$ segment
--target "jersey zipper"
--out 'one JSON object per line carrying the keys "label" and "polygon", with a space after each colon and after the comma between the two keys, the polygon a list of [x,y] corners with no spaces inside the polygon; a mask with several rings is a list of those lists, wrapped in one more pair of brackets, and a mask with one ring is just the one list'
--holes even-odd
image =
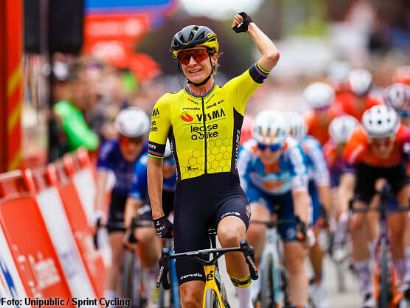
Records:
{"label": "jersey zipper", "polygon": [[203,116],[204,134],[204,149],[205,153],[204,162],[204,174],[207,174],[207,138],[206,123],[205,106],[204,99],[203,97],[201,98],[202,102],[202,112]]}

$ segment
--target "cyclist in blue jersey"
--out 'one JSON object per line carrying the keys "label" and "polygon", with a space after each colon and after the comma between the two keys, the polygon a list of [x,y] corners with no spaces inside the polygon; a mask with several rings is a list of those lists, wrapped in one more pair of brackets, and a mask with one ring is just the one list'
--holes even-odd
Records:
{"label": "cyclist in blue jersey", "polygon": [[[114,298],[119,295],[117,289],[119,282],[123,251],[123,238],[125,229],[124,224],[124,213],[126,201],[133,181],[135,164],[141,155],[147,151],[146,138],[149,128],[149,119],[146,113],[142,109],[135,107],[130,107],[123,110],[117,115],[115,124],[119,135],[118,140],[107,141],[100,150],[97,165],[97,189],[95,207],[91,223],[95,225],[99,223],[106,226],[109,233],[109,240],[112,252],[112,261],[107,270],[105,286],[105,298]],[[107,192],[108,180],[111,173],[115,178],[115,182],[111,190],[108,211],[108,216],[106,207],[107,203]]]}
{"label": "cyclist in blue jersey", "polygon": [[[148,196],[147,177],[147,165],[148,155],[145,153],[137,162],[135,168],[135,177],[126,203],[125,212],[125,224],[126,228],[130,227],[132,218],[138,216],[139,221],[152,221],[152,215],[151,208]],[[151,298],[152,288],[157,275],[158,267],[158,263],[163,242],[156,235],[155,228],[137,228],[135,231],[135,236],[138,241],[137,251],[142,264],[148,275],[145,275],[146,280],[147,296],[150,301]],[[173,210],[173,205],[176,186],[176,163],[172,155],[171,149],[169,141],[167,141],[163,162],[163,182],[162,199],[164,212],[167,218]]]}
{"label": "cyclist in blue jersey", "polygon": [[[308,187],[310,198],[312,213],[311,227],[315,235],[315,239],[319,236],[320,228],[326,226],[326,213],[330,213],[330,204],[331,200],[330,195],[330,179],[329,172],[321,145],[317,139],[307,134],[307,127],[303,117],[299,114],[295,112],[289,112],[286,117],[290,124],[290,135],[298,141],[305,155],[307,166],[309,182]],[[328,300],[327,295],[322,278],[323,260],[324,254],[319,242],[318,240],[310,249],[309,254],[314,274],[314,278],[311,287],[311,294],[315,307],[321,308],[328,307]]]}
{"label": "cyclist in blue jersey", "polygon": [[[251,204],[252,219],[269,221],[272,215],[277,214],[279,219],[294,220],[294,222],[280,224],[278,229],[284,244],[284,256],[289,276],[289,293],[291,304],[301,308],[307,304],[308,292],[308,281],[304,264],[307,254],[307,245],[310,235],[306,232],[309,221],[309,211],[308,180],[307,169],[302,150],[296,141],[288,135],[288,124],[285,120],[283,113],[272,110],[267,110],[257,114],[253,130],[253,138],[244,144],[239,152],[238,169],[241,180],[241,184]],[[263,251],[265,227],[261,225],[250,224],[247,236],[249,243],[254,247],[257,261]]]}

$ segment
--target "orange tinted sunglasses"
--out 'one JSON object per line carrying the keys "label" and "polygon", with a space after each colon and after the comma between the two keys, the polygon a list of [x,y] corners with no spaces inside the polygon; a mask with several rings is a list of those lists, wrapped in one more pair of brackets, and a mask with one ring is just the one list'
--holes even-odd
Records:
{"label": "orange tinted sunglasses", "polygon": [[198,63],[203,61],[209,57],[209,54],[207,50],[203,49],[191,49],[193,50],[179,51],[177,59],[178,57],[179,62],[183,64],[184,65],[188,65],[190,61],[190,60],[192,56],[197,63]]}

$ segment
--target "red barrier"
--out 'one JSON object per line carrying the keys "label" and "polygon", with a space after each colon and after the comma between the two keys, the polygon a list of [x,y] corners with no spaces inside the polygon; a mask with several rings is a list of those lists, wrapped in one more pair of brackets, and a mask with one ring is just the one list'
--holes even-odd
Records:
{"label": "red barrier", "polygon": [[92,165],[87,151],[83,149],[78,149],[76,152],[65,156],[63,160],[67,173],[72,180],[82,204],[85,213],[88,221],[90,221],[93,212],[96,192],[95,177],[96,179],[96,171],[93,165]]}
{"label": "red barrier", "polygon": [[94,248],[93,243],[92,231],[88,224],[88,220],[73,182],[69,175],[74,173],[71,169],[74,164],[73,158],[69,155],[64,157],[64,164],[61,160],[50,166],[49,165],[48,172],[49,177],[57,187],[63,201],[63,204],[76,242],[79,249],[89,277],[92,283],[95,292],[98,297],[103,297],[104,288],[105,268],[101,254]]}
{"label": "red barrier", "polygon": [[[14,263],[13,258],[1,225],[0,226],[0,294],[1,298],[5,298],[6,305],[12,304],[17,300],[27,298],[27,295],[17,269]],[[29,305],[24,305],[24,307],[32,307]]]}
{"label": "red barrier", "polygon": [[[69,299],[71,296],[68,286],[64,278],[64,274],[44,221],[39,209],[39,206],[33,193],[35,187],[29,172],[16,171],[0,175],[0,224],[5,232],[5,237],[13,255],[13,259],[27,294],[31,298],[48,298]],[[73,307],[69,300],[64,306]]]}
{"label": "red barrier", "polygon": [[[37,192],[37,200],[49,234],[60,261],[68,286],[73,297],[78,298],[96,298],[96,294],[92,283],[88,273],[86,264],[74,236],[73,227],[70,223],[68,214],[66,208],[72,206],[72,204],[65,206],[61,193],[57,190],[58,182],[56,169],[54,165],[50,165],[45,168],[41,168],[33,170],[33,179]],[[70,202],[72,199],[65,201]]]}

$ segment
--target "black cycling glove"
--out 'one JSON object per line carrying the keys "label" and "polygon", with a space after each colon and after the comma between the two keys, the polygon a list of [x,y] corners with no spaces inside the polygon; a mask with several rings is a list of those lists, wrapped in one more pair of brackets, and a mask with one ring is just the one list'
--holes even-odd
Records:
{"label": "black cycling glove", "polygon": [[305,223],[297,216],[296,217],[296,232],[297,232],[296,236],[298,241],[302,242],[306,242],[307,238],[307,228]]}
{"label": "black cycling glove", "polygon": [[233,29],[236,33],[245,32],[249,29],[248,28],[249,23],[253,22],[252,18],[246,13],[245,12],[244,12],[237,13],[243,17],[243,22],[237,26],[233,27]]}
{"label": "black cycling glove", "polygon": [[154,224],[156,231],[157,236],[161,238],[172,238],[173,236],[173,224],[164,216],[157,219],[154,219]]}

